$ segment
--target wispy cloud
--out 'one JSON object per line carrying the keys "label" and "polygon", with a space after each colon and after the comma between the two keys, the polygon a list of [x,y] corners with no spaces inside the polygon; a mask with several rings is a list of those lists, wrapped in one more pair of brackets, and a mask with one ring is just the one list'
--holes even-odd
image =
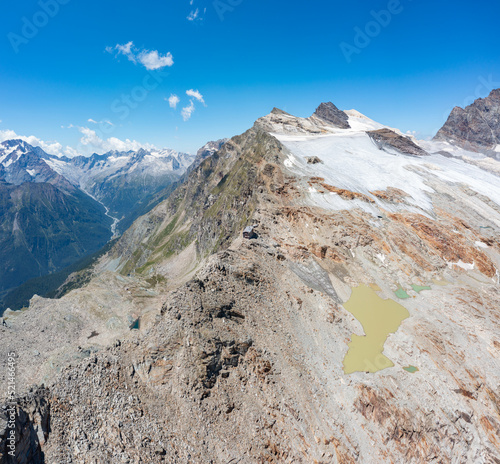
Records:
{"label": "wispy cloud", "polygon": [[117,56],[121,54],[125,56],[131,61],[135,63],[136,61],[135,54],[132,52],[133,42],[131,41],[127,43],[122,45],[118,44],[117,45],[113,47],[109,47],[109,46],[105,48],[105,51],[109,53],[115,53],[116,55]]}
{"label": "wispy cloud", "polygon": [[190,100],[190,105],[183,108],[182,109],[181,114],[184,121],[185,121],[189,120],[192,114],[195,110],[195,108],[193,100]]}
{"label": "wispy cloud", "polygon": [[191,90],[187,90],[186,93],[189,97],[193,97],[194,98],[198,101],[204,104],[205,104],[205,102],[202,94],[197,90],[189,89]]}
{"label": "wispy cloud", "polygon": [[106,47],[105,51],[112,54],[115,53],[115,56],[123,55],[133,62],[142,64],[147,70],[155,70],[172,66],[174,62],[172,54],[169,52],[163,55],[156,50],[146,50],[135,47],[132,41],[122,45],[118,44],[113,47]]}
{"label": "wispy cloud", "polygon": [[174,109],[176,108],[178,103],[180,102],[180,98],[176,95],[175,94],[171,94],[170,96],[171,97],[164,99],[168,101],[170,107]]}
{"label": "wispy cloud", "polygon": [[196,10],[192,10],[187,17],[187,18],[189,21],[193,21],[196,20],[199,16],[199,10],[197,7]]}
{"label": "wispy cloud", "polygon": [[[115,125],[111,122],[112,121],[106,120],[97,121],[91,118],[90,118],[86,121],[93,124],[107,124],[113,126]],[[68,126],[71,127],[72,127],[72,125]]]}
{"label": "wispy cloud", "polygon": [[131,41],[126,44],[122,45],[117,44],[116,47],[117,51],[127,56],[133,56],[132,52],[133,42]]}

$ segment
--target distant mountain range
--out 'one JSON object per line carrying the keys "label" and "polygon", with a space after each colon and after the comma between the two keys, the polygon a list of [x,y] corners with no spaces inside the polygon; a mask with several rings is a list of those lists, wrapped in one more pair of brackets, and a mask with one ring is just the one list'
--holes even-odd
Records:
{"label": "distant mountain range", "polygon": [[[193,161],[196,156],[167,149],[159,151],[141,149],[135,152],[131,151],[124,152],[112,151],[102,155],[94,154],[89,157],[62,158],[50,157],[47,161],[53,170],[62,175],[73,184],[105,206],[109,215],[114,218],[117,228],[122,231],[119,222],[125,219],[135,218],[134,212],[137,210],[155,194],[173,182],[179,179]],[[125,222],[129,224],[130,220]]]}
{"label": "distant mountain range", "polygon": [[55,156],[48,154],[38,147],[34,147],[21,140],[10,140],[0,144],[0,165],[4,168],[0,172],[0,177],[7,182],[18,185],[24,182],[48,182],[66,191],[76,187],[103,205],[119,229],[119,222],[129,216],[153,195],[181,177],[188,167],[194,160],[196,156],[168,149],[160,150],[145,150],[121,152],[111,151],[102,155],[94,154],[89,157],[80,156],[72,158]]}
{"label": "distant mountain range", "polygon": [[57,271],[84,256],[98,250],[113,236],[122,231],[121,226],[128,227],[138,215],[147,212],[148,204],[161,192],[180,179],[195,159],[194,155],[168,150],[144,150],[123,152],[113,151],[101,155],[95,154],[89,157],[80,156],[73,158],[54,156],[19,139],[0,142],[0,259],[3,264],[0,270],[0,294],[21,284],[29,279]]}

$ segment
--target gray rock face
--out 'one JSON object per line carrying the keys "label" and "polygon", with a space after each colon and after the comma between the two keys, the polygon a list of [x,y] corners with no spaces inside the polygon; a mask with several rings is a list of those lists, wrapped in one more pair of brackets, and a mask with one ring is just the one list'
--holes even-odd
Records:
{"label": "gray rock face", "polygon": [[443,127],[439,130],[434,139],[437,140],[449,141],[464,147],[478,150],[493,149],[500,144],[500,88],[492,91],[488,97],[478,99],[472,104],[465,108],[455,107]]}
{"label": "gray rock face", "polygon": [[[18,400],[13,404],[3,406],[0,410],[0,464],[8,464],[12,463],[21,464],[41,464],[45,462],[44,454],[41,448],[44,445],[49,433],[49,407],[47,399],[47,390],[40,388],[23,398]],[[15,428],[10,427],[10,413],[15,414]],[[10,436],[14,437],[15,445],[9,439]],[[8,454],[13,452],[15,456]],[[11,436],[11,431],[15,431]]]}
{"label": "gray rock face", "polygon": [[394,149],[404,154],[407,154],[415,156],[426,156],[429,154],[413,142],[413,141],[406,137],[401,136],[389,129],[386,128],[373,131],[368,131],[367,133],[380,150],[388,149]]}
{"label": "gray rock face", "polygon": [[332,102],[328,102],[326,103],[321,103],[314,113],[314,115],[330,123],[339,128],[346,129],[350,128],[348,120],[348,116],[342,111],[337,108]]}
{"label": "gray rock face", "polygon": [[229,139],[225,138],[214,141],[209,141],[202,147],[197,151],[196,157],[191,166],[189,167],[188,172],[190,172],[200,165],[205,159],[211,156],[221,148]]}

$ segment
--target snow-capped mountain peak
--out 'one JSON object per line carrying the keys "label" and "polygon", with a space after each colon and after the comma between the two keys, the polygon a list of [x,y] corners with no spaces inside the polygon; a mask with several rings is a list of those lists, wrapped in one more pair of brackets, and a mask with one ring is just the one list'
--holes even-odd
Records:
{"label": "snow-capped mountain peak", "polygon": [[0,144],[0,164],[2,167],[0,174],[0,180],[9,183],[17,185],[27,182],[41,182],[50,183],[66,191],[72,191],[74,188],[70,183],[49,165],[52,155],[48,154],[38,147],[34,147],[23,140],[15,139],[5,141]]}

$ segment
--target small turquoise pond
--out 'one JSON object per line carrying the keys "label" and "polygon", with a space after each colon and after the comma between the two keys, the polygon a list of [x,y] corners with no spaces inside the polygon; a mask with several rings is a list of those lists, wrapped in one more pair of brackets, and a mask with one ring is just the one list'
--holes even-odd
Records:
{"label": "small turquoise pond", "polygon": [[413,284],[412,283],[412,287],[415,292],[419,293],[424,290],[431,290],[431,287],[429,286],[421,286]]}
{"label": "small turquoise pond", "polygon": [[404,289],[400,287],[394,292],[397,298],[402,299],[406,299],[410,298],[410,297]]}
{"label": "small turquoise pond", "polygon": [[408,372],[413,373],[417,372],[418,371],[420,370],[417,367],[413,366],[409,365],[411,366],[404,367],[403,369]]}

